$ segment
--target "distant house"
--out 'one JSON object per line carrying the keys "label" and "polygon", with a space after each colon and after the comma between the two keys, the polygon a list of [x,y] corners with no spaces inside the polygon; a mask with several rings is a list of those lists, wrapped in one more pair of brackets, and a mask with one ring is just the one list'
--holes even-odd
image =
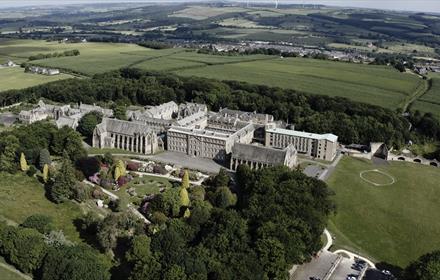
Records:
{"label": "distant house", "polygon": [[59,69],[55,69],[47,68],[36,66],[29,66],[31,67],[27,68],[27,71],[38,74],[47,75],[49,76],[58,75],[60,74],[60,70]]}
{"label": "distant house", "polygon": [[13,62],[14,61],[9,60],[4,64],[1,66],[6,67],[14,67],[19,66]]}

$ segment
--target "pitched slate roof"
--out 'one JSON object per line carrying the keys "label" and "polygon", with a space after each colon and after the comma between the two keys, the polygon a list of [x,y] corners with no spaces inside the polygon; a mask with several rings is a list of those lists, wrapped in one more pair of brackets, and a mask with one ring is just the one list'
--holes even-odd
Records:
{"label": "pitched slate roof", "polygon": [[287,154],[287,150],[281,150],[268,147],[258,146],[249,144],[245,144],[235,143],[232,149],[232,157],[235,158],[256,162],[261,162],[275,165],[280,164],[284,164],[285,159]]}
{"label": "pitched slate roof", "polygon": [[126,135],[145,134],[147,134],[151,132],[151,131],[150,127],[141,123],[135,122],[126,121],[115,119],[103,118],[102,122],[97,126],[98,131],[103,132],[107,131],[106,132],[122,134]]}

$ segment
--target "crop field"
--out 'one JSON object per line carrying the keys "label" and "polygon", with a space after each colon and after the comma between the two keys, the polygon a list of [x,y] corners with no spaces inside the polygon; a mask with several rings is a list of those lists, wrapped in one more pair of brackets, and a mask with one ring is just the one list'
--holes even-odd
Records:
{"label": "crop field", "polygon": [[220,15],[228,13],[244,12],[247,10],[242,8],[236,7],[216,7],[196,6],[191,6],[189,7],[184,9],[176,12],[169,16],[174,17],[178,17],[189,18],[197,20],[201,20],[206,19],[210,17],[214,17]]}
{"label": "crop field", "polygon": [[230,27],[247,28],[272,28],[269,26],[264,26],[260,25],[257,23],[256,22],[245,19],[239,18],[228,18],[219,22],[219,25],[224,26]]}
{"label": "crop field", "polygon": [[405,44],[394,42],[396,43],[390,42],[392,43],[386,43],[383,45],[389,49],[387,50],[389,50],[396,53],[412,53],[416,50],[418,54],[425,54],[435,56],[435,50],[434,48],[422,45],[413,44],[405,43]]}
{"label": "crop field", "polygon": [[[78,49],[81,54],[75,57],[59,57],[32,61],[33,64],[56,68],[89,76],[125,67],[134,67],[146,70],[165,71],[172,71],[178,75],[189,76],[199,76],[223,80],[236,80],[265,85],[293,89],[304,93],[346,97],[355,101],[364,102],[392,109],[400,108],[406,100],[411,100],[411,96],[419,89],[422,82],[416,75],[401,73],[390,67],[355,64],[300,58],[281,58],[274,56],[255,55],[245,56],[227,56],[203,54],[179,48],[156,50],[146,48],[131,44],[86,43],[74,44],[61,44],[54,42],[17,40],[1,42],[0,55],[25,59],[31,55],[65,50]],[[15,88],[21,88],[69,77],[65,75],[51,77],[14,72],[0,77],[0,81],[4,78],[6,82],[0,84],[0,90]],[[435,90],[423,95],[423,103],[436,101]],[[274,30],[279,35],[292,36],[288,30]],[[426,110],[433,110],[438,106],[433,103],[427,103]],[[258,29],[240,29],[235,30],[251,30],[261,32],[270,32],[273,30]],[[20,71],[19,67],[13,70],[8,69],[5,71]],[[420,107],[421,102],[416,102],[415,107]]]}
{"label": "crop field", "polygon": [[439,119],[440,117],[440,73],[435,73],[437,74],[429,74],[432,79],[432,85],[431,89],[427,92],[413,104],[412,109],[414,110],[418,110],[422,112],[430,112],[437,116]]}
{"label": "crop field", "polygon": [[53,76],[49,76],[29,73],[25,73],[23,68],[19,67],[14,67],[12,68],[0,68],[0,92],[12,89],[20,89],[38,85],[63,79],[71,78],[72,76],[66,74],[62,74]]}
{"label": "crop field", "polygon": [[293,37],[298,36],[304,36],[305,32],[300,31],[296,30],[276,29],[260,28],[236,28],[224,26],[225,27],[221,27],[208,30],[198,31],[194,32],[197,34],[206,33],[217,37],[229,39],[239,39],[254,40],[277,41],[291,41]]}
{"label": "crop field", "polygon": [[224,80],[238,80],[252,83],[293,89],[307,93],[346,97],[353,100],[382,106],[388,108],[397,108],[402,100],[414,92],[420,80],[414,75],[400,73],[388,67],[342,63],[310,59],[296,58],[277,58],[270,60],[264,60],[212,66],[176,71],[178,75],[199,76]]}
{"label": "crop field", "polygon": [[328,182],[329,187],[334,190],[336,194],[334,198],[337,208],[337,213],[331,218],[329,228],[332,234],[336,236],[334,249],[343,248],[354,251],[371,258],[378,262],[382,262],[403,267],[423,254],[440,248],[440,221],[439,217],[440,209],[440,173],[438,168],[412,163],[395,162],[385,165],[376,166],[370,161],[346,157],[341,160]]}
{"label": "crop field", "polygon": [[54,42],[50,42],[31,40],[18,40],[16,41],[9,41],[3,42],[0,46],[0,55],[16,58],[27,59],[29,56],[41,53],[50,53],[76,49],[80,50],[80,55],[75,57],[61,57],[32,61],[33,64],[44,66],[70,70],[76,72],[87,75],[91,75],[130,66],[150,58],[167,54],[174,50],[166,50],[156,51],[132,44],[94,43],[81,43],[69,44]]}

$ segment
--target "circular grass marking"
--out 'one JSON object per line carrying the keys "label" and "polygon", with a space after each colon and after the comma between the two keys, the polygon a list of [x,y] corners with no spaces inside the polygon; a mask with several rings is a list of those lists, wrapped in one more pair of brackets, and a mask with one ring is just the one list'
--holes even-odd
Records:
{"label": "circular grass marking", "polygon": [[[372,169],[374,170],[367,170],[360,172],[360,178],[365,181],[375,186],[388,186],[394,184],[396,181],[394,177],[384,172],[377,169]],[[388,180],[388,182],[374,182],[374,179],[371,178],[367,179],[366,176],[369,173],[376,173],[380,175],[385,180],[383,181]],[[379,180],[381,179],[377,178],[375,179]]]}

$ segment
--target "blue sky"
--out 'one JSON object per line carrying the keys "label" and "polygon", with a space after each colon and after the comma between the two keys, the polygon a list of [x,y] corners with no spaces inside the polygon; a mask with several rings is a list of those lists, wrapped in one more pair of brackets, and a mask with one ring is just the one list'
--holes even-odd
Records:
{"label": "blue sky", "polygon": [[[398,10],[415,11],[435,12],[440,13],[440,0],[289,0],[279,0],[280,3],[285,2],[293,3],[316,4],[323,4],[340,6],[361,7]],[[68,4],[79,3],[106,2],[149,2],[146,0],[0,0],[0,7],[33,5],[46,5],[51,4],[58,5],[62,3]],[[170,2],[170,0],[158,0],[155,2]],[[263,0],[249,0],[252,2],[260,2]],[[269,0],[265,1],[269,3]],[[176,1],[183,2],[178,0]]]}

